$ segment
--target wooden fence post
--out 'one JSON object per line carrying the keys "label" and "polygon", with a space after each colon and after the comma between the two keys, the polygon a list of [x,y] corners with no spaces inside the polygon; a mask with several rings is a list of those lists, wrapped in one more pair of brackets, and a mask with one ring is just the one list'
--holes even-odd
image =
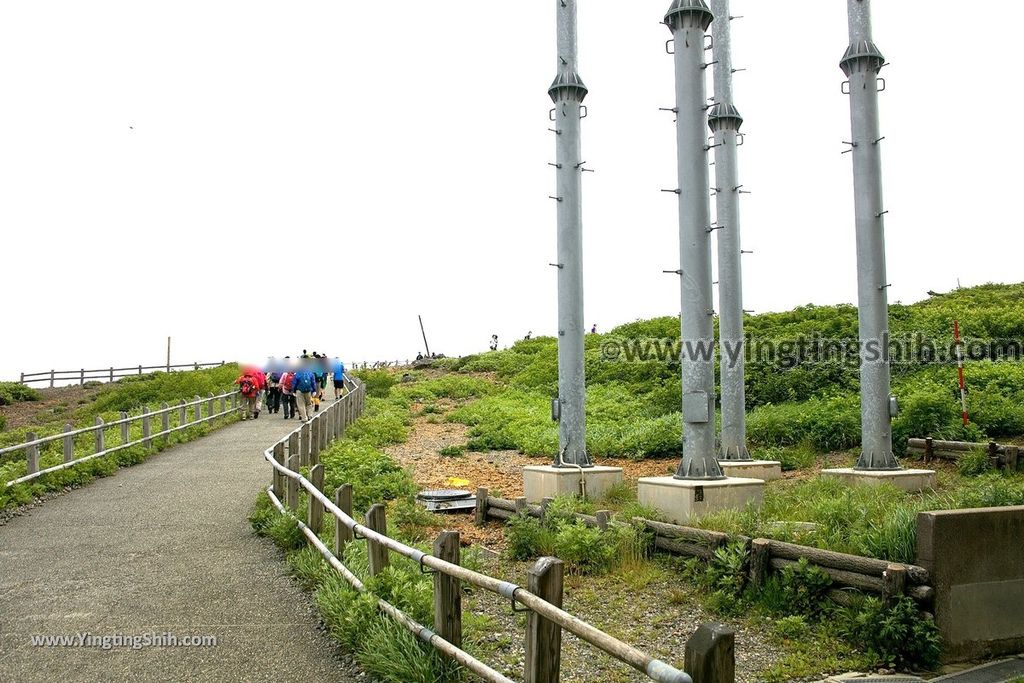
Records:
{"label": "wooden fence post", "polygon": [[161,430],[164,434],[164,444],[166,445],[169,439],[170,419],[169,407],[167,403],[163,402],[160,407],[161,411]]}
{"label": "wooden fence post", "polygon": [[[437,571],[434,575],[434,630],[443,638],[458,648],[462,648],[462,609],[460,580]],[[434,556],[456,565],[460,564],[460,537],[458,531],[443,531],[434,541],[432,550]]]}
{"label": "wooden fence post", "polygon": [[934,456],[934,442],[933,438],[929,436],[925,440],[924,463],[927,465]]}
{"label": "wooden fence post", "polygon": [[[50,388],[54,388],[55,384],[55,370],[51,370],[50,375],[49,386]],[[22,372],[22,384],[24,381],[24,375]]]}
{"label": "wooden fence post", "polygon": [[220,400],[220,408],[219,412],[223,414],[227,412],[227,403],[226,396],[221,395]]}
{"label": "wooden fence post", "polygon": [[103,427],[105,423],[101,417],[97,416],[95,419],[95,423],[96,429],[94,430],[95,440],[95,452],[99,453],[105,450],[105,446],[104,431]]}
{"label": "wooden fence post", "polygon": [[215,405],[215,396],[211,391],[208,395],[208,413],[207,417],[212,418],[216,412]]}
{"label": "wooden fence post", "polygon": [[[112,366],[109,370],[109,381],[112,382],[115,380],[114,369]],[[84,374],[83,376],[83,385],[84,383]]]}
{"label": "wooden fence post", "polygon": [[[531,611],[527,614],[524,683],[557,683],[559,679],[561,642],[561,627]],[[528,571],[528,591],[557,607],[562,608],[564,567],[562,561],[553,557],[541,557]]]}
{"label": "wooden fence post", "polygon": [[487,488],[477,488],[475,503],[475,517],[474,521],[477,526],[483,526],[486,522],[487,504],[487,500],[489,493]]}
{"label": "wooden fence post", "polygon": [[321,420],[318,416],[317,419],[311,420],[309,424],[309,431],[308,464],[312,465],[319,462],[320,443],[320,424]]}
{"label": "wooden fence post", "polygon": [[722,624],[703,624],[686,643],[684,671],[691,676],[693,683],[735,683],[735,669],[734,630]]}
{"label": "wooden fence post", "polygon": [[889,564],[883,574],[883,600],[885,604],[890,605],[897,601],[904,595],[907,581],[907,568],[901,564]]}
{"label": "wooden fence post", "polygon": [[[336,520],[335,529],[335,556],[340,559],[343,558],[345,545],[353,539],[353,535],[351,530],[339,520]],[[337,506],[343,512],[350,517],[352,516],[352,496],[353,490],[351,484],[346,484],[336,489],[334,499]]]}
{"label": "wooden fence post", "polygon": [[128,417],[128,412],[124,411],[119,412],[121,422],[120,426],[121,444],[127,444],[130,440],[130,425],[127,421]]}
{"label": "wooden fence post", "polygon": [[179,407],[179,419],[178,426],[184,426],[187,422],[186,406],[187,402],[183,399],[181,399]]}
{"label": "wooden fence post", "polygon": [[596,519],[598,526],[601,531],[607,531],[611,517],[612,512],[605,510],[600,510],[596,512]]}
{"label": "wooden fence post", "polygon": [[[296,479],[292,477],[287,477],[285,492],[286,504],[293,514],[297,512],[299,500],[299,492],[298,483]],[[290,455],[287,460],[287,468],[294,472],[298,472],[300,465],[298,455]]]}
{"label": "wooden fence post", "polygon": [[1011,472],[1016,472],[1020,467],[1021,460],[1020,459],[1020,447],[1016,446],[1007,446],[1006,450],[1007,464]]}
{"label": "wooden fence post", "polygon": [[[307,508],[307,524],[316,535],[321,531],[324,509],[324,505],[314,495],[309,494],[307,498],[308,502]],[[322,492],[324,484],[324,468],[322,464],[317,464],[310,470],[310,481],[316,489]]]}
{"label": "wooden fence post", "polygon": [[[26,447],[27,474],[33,474],[39,471],[39,448],[37,444],[34,444]],[[27,432],[26,437],[27,441],[35,441],[37,437],[36,433],[32,432]]]}
{"label": "wooden fence post", "polygon": [[515,513],[518,514],[528,514],[528,505],[526,497],[518,497],[514,499]]}
{"label": "wooden fence post", "polygon": [[[272,468],[272,487],[275,494],[279,499],[284,495],[284,476],[276,468]],[[279,442],[273,446],[273,458],[279,464],[284,465],[285,458],[284,453],[284,442]]]}
{"label": "wooden fence post", "polygon": [[[369,570],[370,576],[375,576],[389,565],[389,556],[387,548],[367,538],[368,548]],[[386,534],[386,507],[382,504],[375,504],[365,513],[365,523],[368,528],[382,534]]]}
{"label": "wooden fence post", "polygon": [[231,404],[232,410],[237,410],[239,406],[238,405],[238,393],[234,391],[231,395]]}
{"label": "wooden fence post", "polygon": [[767,579],[770,568],[770,541],[766,539],[754,539],[751,544],[750,555],[749,580],[752,585],[756,588],[762,587]]}
{"label": "wooden fence post", "polygon": [[301,464],[306,465],[310,463],[311,441],[311,430],[310,423],[308,422],[303,424],[300,430],[299,451]]}
{"label": "wooden fence post", "polygon": [[[65,464],[74,461],[74,436],[65,436],[63,440],[63,457]],[[66,433],[73,431],[73,427],[70,423],[65,425],[63,431]]]}
{"label": "wooden fence post", "polygon": [[194,416],[197,423],[202,420],[202,402],[200,397],[197,394],[194,398],[195,405]]}
{"label": "wooden fence post", "polygon": [[142,409],[143,448],[150,449],[152,445],[151,432],[152,434],[150,409],[146,405]]}
{"label": "wooden fence post", "polygon": [[300,456],[300,435],[298,432],[294,432],[289,435],[288,442],[288,455]]}
{"label": "wooden fence post", "polygon": [[988,454],[991,464],[994,469],[998,469],[1000,466],[998,451],[998,444],[994,441],[990,441],[988,445]]}
{"label": "wooden fence post", "polygon": [[[84,385],[85,381],[85,371],[83,367],[80,372],[80,385]],[[113,381],[113,371],[111,368],[111,381]]]}

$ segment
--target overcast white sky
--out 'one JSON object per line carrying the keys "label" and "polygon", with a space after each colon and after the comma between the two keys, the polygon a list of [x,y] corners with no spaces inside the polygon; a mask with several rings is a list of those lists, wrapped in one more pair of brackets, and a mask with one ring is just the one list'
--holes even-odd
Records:
{"label": "overcast white sky", "polygon": [[[555,223],[553,157],[546,90],[555,74],[555,1],[352,2],[9,0],[0,3],[0,241],[4,286],[0,379],[36,370],[162,362],[167,334],[174,337],[174,362],[266,357],[317,349],[352,360],[410,357],[423,348],[415,315],[423,313],[432,350],[453,355],[483,349],[493,332],[506,344],[528,332],[549,334],[555,329]],[[1015,130],[1021,100],[1015,85],[1024,4],[1001,0],[967,11],[959,0],[875,0],[875,39],[890,62],[882,107],[889,274],[892,300],[918,301],[928,289],[1020,280],[1023,239],[1018,208],[1024,143]],[[848,42],[844,0],[733,0],[734,36],[737,105],[747,121],[740,161],[743,203],[746,308],[761,311],[853,301],[856,295],[850,156],[840,154],[851,125],[838,62]],[[657,108],[673,106],[673,68],[661,20],[669,0],[580,0],[580,72],[590,89],[582,148],[589,167],[584,188],[586,319],[604,330],[629,319],[678,313],[678,283],[660,271],[678,268],[676,198],[658,190],[677,187],[673,118]]]}

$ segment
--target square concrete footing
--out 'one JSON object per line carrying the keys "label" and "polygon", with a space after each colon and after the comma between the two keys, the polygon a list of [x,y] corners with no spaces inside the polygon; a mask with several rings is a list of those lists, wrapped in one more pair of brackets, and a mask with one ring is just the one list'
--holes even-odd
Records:
{"label": "square concrete footing", "polygon": [[641,504],[658,509],[668,521],[678,524],[685,524],[693,518],[724,509],[743,509],[749,504],[759,507],[763,501],[764,481],[759,479],[735,478],[708,481],[682,480],[667,476],[642,478],[638,479],[638,500]]}
{"label": "square concrete footing", "polygon": [[724,474],[731,478],[742,478],[759,479],[765,481],[770,481],[782,478],[782,467],[781,462],[777,461],[749,460],[751,461],[719,460],[719,464]]}
{"label": "square concrete footing", "polygon": [[918,492],[936,486],[936,474],[934,470],[912,469],[907,469],[883,471],[859,471],[852,468],[822,470],[821,476],[838,478],[848,484],[874,486],[889,483],[907,492]]}
{"label": "square concrete footing", "polygon": [[[581,486],[581,470],[574,467],[528,466],[524,468],[524,495],[529,503],[538,503],[548,496],[552,498],[563,495],[583,495],[584,486]],[[585,498],[592,500],[600,500],[609,489],[623,481],[623,468],[596,466],[582,469],[582,481],[585,485]]]}

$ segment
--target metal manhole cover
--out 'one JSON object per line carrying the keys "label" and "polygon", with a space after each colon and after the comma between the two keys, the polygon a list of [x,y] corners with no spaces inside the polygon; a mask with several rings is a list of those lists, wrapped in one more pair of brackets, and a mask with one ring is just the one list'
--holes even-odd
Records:
{"label": "metal manhole cover", "polygon": [[472,497],[472,493],[467,491],[452,489],[443,489],[439,490],[431,490],[421,491],[417,496],[418,499],[425,501],[451,501],[465,499]]}

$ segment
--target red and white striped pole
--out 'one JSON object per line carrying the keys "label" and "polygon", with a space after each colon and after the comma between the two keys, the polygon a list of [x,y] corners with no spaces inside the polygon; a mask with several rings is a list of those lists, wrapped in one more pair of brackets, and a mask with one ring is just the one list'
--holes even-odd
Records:
{"label": "red and white striped pole", "polygon": [[960,332],[959,324],[956,319],[954,322],[954,338],[955,342],[958,367],[958,374],[960,395],[962,412],[962,421],[964,426],[968,426],[969,418],[967,410],[964,373],[963,360],[963,344]]}

